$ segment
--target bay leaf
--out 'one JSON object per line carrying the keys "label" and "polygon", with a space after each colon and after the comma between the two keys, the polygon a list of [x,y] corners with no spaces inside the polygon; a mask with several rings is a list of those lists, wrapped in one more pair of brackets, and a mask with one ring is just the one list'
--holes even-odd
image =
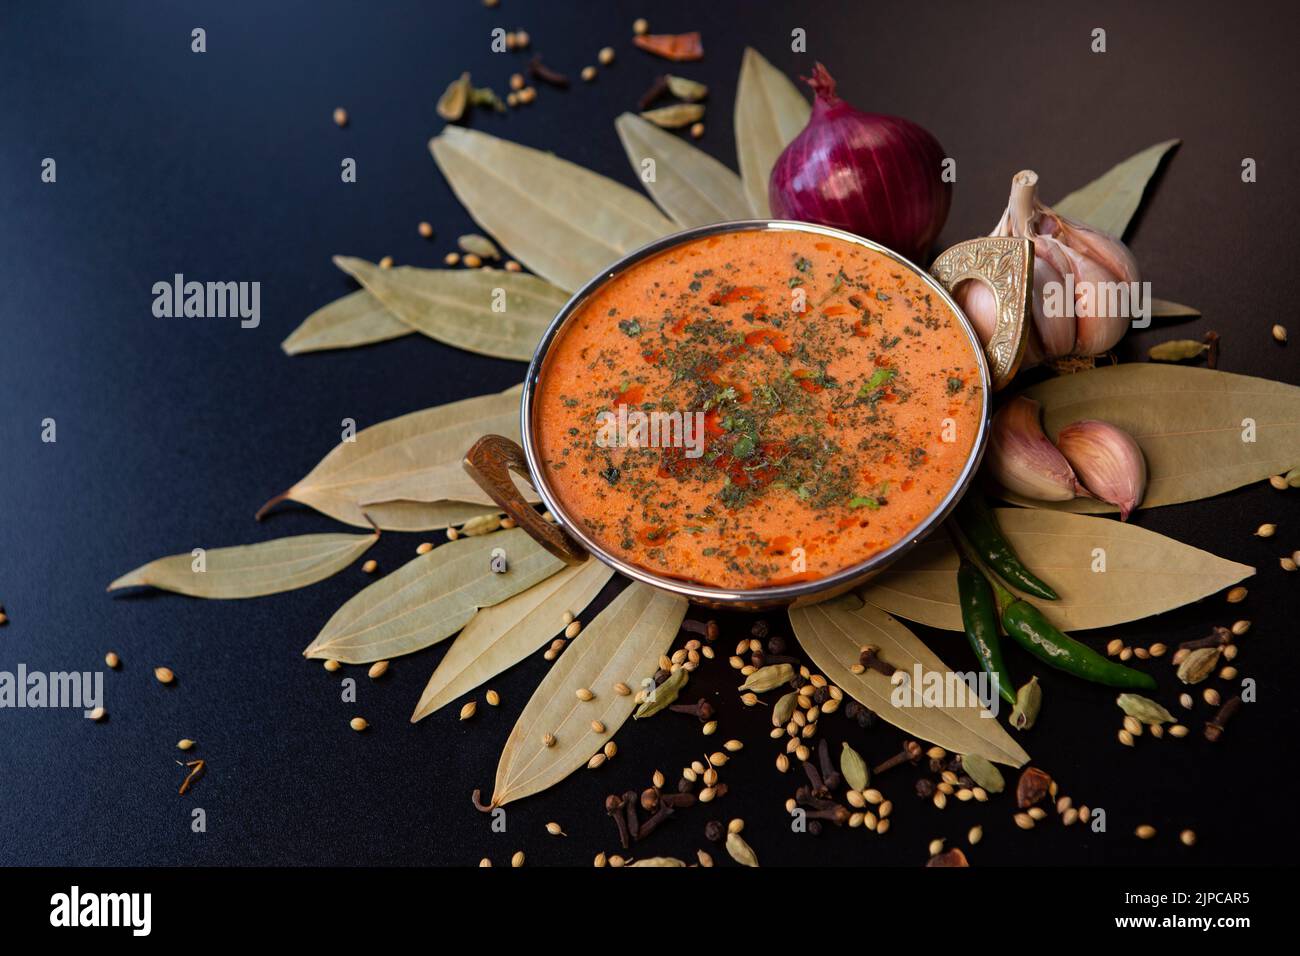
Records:
{"label": "bay leaf", "polygon": [[429,143],[432,154],[454,192],[473,218],[532,272],[570,293],[628,252],[674,231],[674,225],[639,193],[556,156],[472,130],[450,126]]}
{"label": "bay leaf", "polygon": [[566,610],[578,616],[613,575],[613,570],[602,562],[590,557],[583,565],[567,567],[543,581],[496,605],[479,610],[464,628],[431,676],[411,717],[411,722],[416,722],[521,661],[564,629],[563,616]]}
{"label": "bay leaf", "polygon": [[663,131],[631,113],[624,113],[616,121],[615,126],[634,171],[641,178],[644,161],[654,161],[655,177],[644,184],[659,206],[684,228],[712,223],[750,218],[750,210],[740,179],[730,169],[707,154],[679,137]]}
{"label": "bay leaf", "polygon": [[[516,441],[520,438],[519,405],[521,385],[504,391],[436,406],[379,423],[357,432],[351,441],[341,441],[304,478],[261,508],[259,516],[280,500],[294,500],[353,526],[370,527],[368,517],[384,530],[430,530],[456,524],[497,507],[465,474],[460,465],[464,453],[482,434],[499,433]],[[421,488],[439,489],[446,501],[420,499]]]}
{"label": "bay leaf", "polygon": [[334,264],[353,277],[399,320],[429,337],[459,348],[493,357],[529,361],[542,334],[569,297],[567,293],[533,276],[493,269],[420,269],[386,270],[364,260],[345,256],[334,256]]}
{"label": "bay leaf", "polygon": [[[549,788],[583,765],[612,737],[632,713],[635,695],[620,696],[613,688],[619,681],[634,689],[657,670],[659,657],[671,647],[688,607],[686,599],[635,581],[599,613],[555,662],[523,710],[506,743],[497,770],[492,806],[498,807]],[[579,701],[575,692],[585,687],[595,694],[591,701]],[[605,733],[596,733],[590,724],[595,719],[604,725]],[[542,744],[546,733],[556,738],[553,747]]]}
{"label": "bay leaf", "polygon": [[297,589],[320,581],[347,567],[378,540],[378,533],[363,535],[330,533],[288,537],[247,545],[206,550],[203,556],[203,571],[195,570],[196,557],[189,552],[158,559],[121,576],[108,586],[109,591],[136,586],[146,586],[197,597],[223,599],[249,598]]}
{"label": "bay leaf", "polygon": [[[1024,393],[1042,404],[1045,430],[1053,439],[1063,426],[1082,419],[1102,419],[1127,431],[1140,445],[1148,466],[1148,484],[1140,507],[1147,508],[1207,498],[1268,477],[1300,464],[1300,387],[1201,367],[1162,364],[1128,363],[1061,376],[1027,389]],[[1054,504],[1009,498],[1019,504],[1073,512],[1094,513],[1118,510],[1107,502],[1081,498]],[[1254,421],[1254,441],[1243,441],[1246,418]]]}
{"label": "bay leaf", "polygon": [[[1060,600],[1033,602],[1053,624],[1067,632],[1104,627],[1148,617],[1192,602],[1223,589],[1255,573],[1253,568],[1224,559],[1127,522],[1037,509],[1005,508],[994,509],[1002,531],[1024,563],[1059,593]],[[958,559],[946,535],[931,535],[859,593],[865,601],[907,620],[949,630],[962,630],[956,583]],[[1093,572],[1096,548],[1105,550],[1105,572]]]}
{"label": "bay leaf", "polygon": [[483,515],[497,512],[497,506],[453,501],[426,502],[405,500],[386,500],[381,502],[367,503],[364,508],[365,514],[373,520],[376,526],[384,530],[403,531],[417,531],[438,530],[463,523]]}
{"label": "bay leaf", "polygon": [[781,152],[806,126],[812,109],[791,81],[752,48],[746,48],[742,61],[734,112],[734,124],[738,164],[752,215],[758,218],[769,218],[768,188],[771,171]]}
{"label": "bay leaf", "polygon": [[[469,622],[479,608],[495,605],[557,573],[564,564],[536,543],[521,527],[494,534],[461,539],[436,547],[365,588],[338,609],[303,653],[308,658],[330,658],[345,663],[364,663],[391,658],[423,649],[456,633]],[[500,574],[490,570],[491,552],[501,547],[507,556],[508,570]]]}
{"label": "bay leaf", "polygon": [[394,316],[366,290],[361,289],[340,298],[313,312],[281,344],[282,349],[288,356],[317,351],[348,348],[385,341],[411,334],[414,329]]}
{"label": "bay leaf", "polygon": [[1140,204],[1147,186],[1166,154],[1182,141],[1173,139],[1149,147],[1121,162],[1093,181],[1053,204],[1053,208],[1062,215],[1082,221],[1096,228],[1121,238]]}
{"label": "bay leaf", "polygon": [[1201,312],[1193,307],[1170,301],[1159,299],[1153,299],[1150,304],[1152,318],[1191,318],[1200,316]]}
{"label": "bay leaf", "polygon": [[979,703],[973,692],[963,706],[926,706],[898,707],[893,703],[891,678],[873,669],[857,675],[850,668],[858,663],[861,646],[871,644],[880,648],[879,656],[911,676],[918,664],[924,672],[948,676],[952,671],[902,623],[871,604],[858,606],[856,601],[835,601],[791,610],[789,615],[796,639],[823,675],[881,718],[908,733],[956,753],[977,754],[992,761],[1021,767],[1030,757]]}

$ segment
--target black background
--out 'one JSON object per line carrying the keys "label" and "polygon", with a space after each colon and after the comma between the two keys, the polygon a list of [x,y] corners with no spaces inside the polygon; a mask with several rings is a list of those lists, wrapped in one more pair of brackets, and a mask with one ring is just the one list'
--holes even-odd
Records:
{"label": "black background", "polygon": [[[751,44],[792,75],[823,59],[852,103],[921,121],[958,161],[958,183],[944,244],[989,231],[1016,169],[1037,168],[1048,200],[1072,190],[1151,142],[1182,137],[1128,238],[1157,296],[1197,305],[1206,315],[1175,333],[1221,332],[1225,370],[1300,382],[1293,346],[1277,346],[1268,327],[1295,320],[1296,19],[1291,4],[797,3],[530,3],[456,3],[5,3],[0,11],[0,323],[0,597],[12,621],[0,631],[0,670],[97,670],[111,648],[125,663],[105,676],[108,719],[97,726],[72,711],[0,710],[0,864],[468,864],[526,849],[531,864],[584,864],[617,844],[599,803],[607,791],[643,787],[655,766],[670,774],[729,736],[749,744],[723,772],[733,792],[713,809],[685,812],[638,852],[691,856],[710,817],[742,816],[763,863],[921,864],[934,836],[961,845],[970,824],[986,827],[974,864],[1278,862],[1295,843],[1276,792],[1292,777],[1297,576],[1279,571],[1276,557],[1300,546],[1295,498],[1258,485],[1208,501],[1138,513],[1138,524],[1260,568],[1247,603],[1234,609],[1218,599],[1086,638],[1177,644],[1241,616],[1255,619],[1237,662],[1260,694],[1216,747],[1200,739],[1201,704],[1191,738],[1118,746],[1113,694],[1011,659],[1017,674],[1040,673],[1047,706],[1025,745],[1078,802],[1107,808],[1110,830],[1014,829],[1010,800],[938,811],[912,798],[910,769],[880,780],[897,807],[891,834],[792,835],[781,804],[800,780],[776,774],[765,713],[742,711],[723,662],[696,681],[722,708],[720,736],[706,740],[685,716],[668,715],[623,728],[615,761],[508,809],[508,833],[498,836],[468,802],[473,787],[490,791],[499,747],[546,666],[539,654],[492,682],[504,702],[462,725],[451,707],[414,726],[407,719],[444,647],[399,659],[377,684],[357,668],[360,703],[340,703],[338,679],[298,655],[333,611],[368,581],[357,566],[303,591],[249,601],[206,602],[165,594],[109,598],[103,587],[118,574],[161,555],[339,527],[305,508],[287,507],[259,526],[252,511],[303,474],[338,441],[341,418],[365,424],[520,381],[524,366],[462,353],[416,336],[359,350],[286,358],[277,345],[310,311],[354,288],[328,261],[335,252],[433,266],[472,225],[427,154],[438,93],[463,69],[500,90],[529,57],[488,52],[492,27],[525,28],[552,66],[574,74],[608,43],[620,57],[594,84],[541,93],[535,105],[503,116],[475,113],[472,124],[635,184],[611,124],[666,66],[631,47],[631,20],[645,14],[656,31],[702,30],[707,58],[678,70],[711,86],[704,148],[735,166],[730,117],[742,49]],[[153,318],[151,285],[178,272],[199,280],[260,281],[262,322]],[[831,720],[824,729],[835,748],[846,735],[875,762],[897,748],[900,734]],[[195,737],[210,772],[182,798],[176,739]],[[430,535],[392,533],[371,554],[390,572]],[[974,666],[960,635],[918,630],[953,667]],[[1171,333],[1167,327],[1131,335],[1119,348],[1125,360]],[[753,619],[723,615],[722,658]],[[1169,704],[1179,689],[1166,664],[1151,667]],[[788,52],[793,27],[808,30],[808,55]],[[1107,29],[1109,53],[1089,52],[1091,28]],[[341,184],[339,162],[355,156],[360,181]],[[57,185],[39,181],[44,156],[58,160]],[[207,29],[207,53],[190,53],[190,29]],[[1239,164],[1255,157],[1260,182],[1242,184]],[[58,444],[40,442],[43,418],[58,420]],[[191,808],[207,810],[207,833],[190,832]],[[1282,527],[1271,542],[1250,535],[1266,519]],[[179,675],[171,689],[151,677],[163,662]],[[1149,844],[1131,837],[1140,821],[1161,830]],[[1202,838],[1190,851],[1175,839],[1185,825]],[[358,711],[373,727],[358,735],[346,723]],[[340,104],[353,118],[345,130],[330,121]],[[420,219],[435,224],[434,241],[416,236]],[[560,821],[569,837],[546,836],[547,820]]]}

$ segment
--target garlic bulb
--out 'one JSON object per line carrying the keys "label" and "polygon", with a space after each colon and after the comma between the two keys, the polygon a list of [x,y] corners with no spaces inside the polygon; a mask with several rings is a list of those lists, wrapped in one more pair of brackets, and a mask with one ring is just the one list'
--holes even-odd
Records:
{"label": "garlic bulb", "polygon": [[1126,519],[1142,500],[1147,478],[1147,470],[1143,453],[1135,440],[1126,432],[1106,422],[1095,420],[1082,420],[1062,428],[1057,438],[1057,446],[1092,495],[1119,507],[1122,521]]}
{"label": "garlic bulb", "polygon": [[[1039,201],[1036,194],[1038,176],[1028,169],[1014,175],[1008,204],[992,236],[1020,236],[1033,241],[1035,258],[1031,302],[1032,324],[1023,367],[1068,355],[1098,355],[1110,349],[1123,337],[1131,320],[1139,275],[1136,261],[1122,240],[1060,215]],[[966,281],[956,290],[956,298],[986,343],[996,323],[992,295],[976,281]]]}
{"label": "garlic bulb", "polygon": [[987,460],[991,476],[1008,491],[1035,500],[1064,501],[1088,493],[1080,485],[1067,459],[1046,437],[1040,425],[1040,403],[1023,396],[1018,396],[1005,404],[995,415],[991,425]]}

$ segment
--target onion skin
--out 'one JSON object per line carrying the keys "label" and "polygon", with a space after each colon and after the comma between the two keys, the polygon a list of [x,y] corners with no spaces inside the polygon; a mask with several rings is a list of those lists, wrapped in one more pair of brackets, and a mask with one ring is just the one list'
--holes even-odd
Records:
{"label": "onion skin", "polygon": [[809,124],[785,149],[775,164],[769,182],[769,204],[775,217],[817,223],[851,232],[875,241],[918,263],[922,261],[945,223],[951,202],[952,185],[942,180],[942,164],[946,155],[937,140],[921,127],[904,118],[861,112],[835,95],[835,82],[819,62],[807,81],[816,93]]}

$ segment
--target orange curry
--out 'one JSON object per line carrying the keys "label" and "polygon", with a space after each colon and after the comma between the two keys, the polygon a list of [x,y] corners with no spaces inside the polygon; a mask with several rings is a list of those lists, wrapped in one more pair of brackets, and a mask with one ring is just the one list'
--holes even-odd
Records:
{"label": "orange curry", "polygon": [[545,475],[563,510],[611,554],[655,573],[718,587],[749,589],[817,579],[863,561],[910,534],[942,502],[963,469],[977,435],[983,400],[978,362],[970,340],[950,307],[916,275],[887,257],[847,241],[801,232],[751,230],[692,240],[635,265],[597,291],[571,316],[551,346],[541,375],[534,417]]}

